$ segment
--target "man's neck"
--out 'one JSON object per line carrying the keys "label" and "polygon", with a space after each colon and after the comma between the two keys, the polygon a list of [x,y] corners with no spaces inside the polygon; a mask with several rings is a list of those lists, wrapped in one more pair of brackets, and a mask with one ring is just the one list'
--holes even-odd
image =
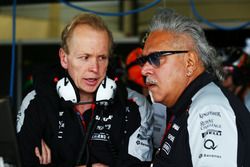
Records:
{"label": "man's neck", "polygon": [[[84,93],[80,94],[80,101],[83,102],[94,102],[94,95],[93,93],[89,94],[91,93],[85,93],[83,94]],[[91,108],[92,104],[90,103],[88,104],[82,104],[76,105],[76,107],[74,108],[78,109],[76,110],[82,114],[87,110]]]}

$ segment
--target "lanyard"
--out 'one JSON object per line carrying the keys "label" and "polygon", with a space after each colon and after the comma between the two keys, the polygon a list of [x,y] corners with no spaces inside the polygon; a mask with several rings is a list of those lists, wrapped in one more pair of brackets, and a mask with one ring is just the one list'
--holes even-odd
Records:
{"label": "lanyard", "polygon": [[172,148],[174,142],[176,138],[179,133],[181,128],[186,124],[186,122],[188,115],[189,108],[190,106],[187,107],[186,112],[182,112],[178,117],[173,114],[171,116],[170,120],[167,125],[164,135],[161,141],[161,145],[156,154],[158,154],[162,149],[168,156]]}
{"label": "lanyard", "polygon": [[170,119],[168,123],[167,124],[165,131],[160,143],[161,143],[161,146],[163,142],[166,137],[166,136],[172,125],[175,118],[175,116],[176,115],[172,114]]}

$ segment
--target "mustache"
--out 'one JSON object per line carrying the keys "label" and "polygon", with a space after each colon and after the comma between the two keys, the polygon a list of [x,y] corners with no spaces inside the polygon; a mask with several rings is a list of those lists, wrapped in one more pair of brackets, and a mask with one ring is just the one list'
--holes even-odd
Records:
{"label": "mustache", "polygon": [[157,82],[157,81],[149,77],[146,77],[146,82],[145,80],[146,84],[156,84]]}

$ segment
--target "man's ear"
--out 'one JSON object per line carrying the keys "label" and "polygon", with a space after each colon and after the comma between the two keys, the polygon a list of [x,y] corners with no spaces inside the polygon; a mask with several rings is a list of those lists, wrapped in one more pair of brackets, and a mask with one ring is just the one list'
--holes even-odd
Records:
{"label": "man's ear", "polygon": [[59,55],[61,66],[65,69],[67,69],[68,64],[67,59],[67,55],[63,49],[61,47],[59,50]]}
{"label": "man's ear", "polygon": [[190,51],[186,56],[186,74],[187,76],[191,76],[193,73],[197,68],[198,62],[199,60],[197,54],[194,52]]}

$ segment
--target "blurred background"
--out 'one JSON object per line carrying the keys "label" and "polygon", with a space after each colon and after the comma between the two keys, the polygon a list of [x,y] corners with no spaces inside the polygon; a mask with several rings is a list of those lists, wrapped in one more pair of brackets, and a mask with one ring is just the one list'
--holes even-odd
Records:
{"label": "blurred background", "polygon": [[115,45],[114,60],[110,62],[117,66],[117,73],[121,75],[125,74],[125,59],[132,50],[140,45],[140,39],[147,30],[147,26],[154,12],[160,7],[170,8],[195,19],[200,22],[204,29],[208,40],[210,44],[217,48],[223,56],[232,55],[233,51],[229,52],[227,48],[235,48],[245,51],[246,45],[246,41],[250,36],[250,0],[81,0],[77,1],[65,0],[0,0],[0,96],[10,96],[13,100],[14,107],[19,106],[24,95],[27,90],[32,83],[32,71],[34,67],[46,65],[58,61],[58,51],[60,44],[60,34],[63,28],[70,19],[77,14],[83,12],[89,12],[98,14],[105,20],[114,35]]}

